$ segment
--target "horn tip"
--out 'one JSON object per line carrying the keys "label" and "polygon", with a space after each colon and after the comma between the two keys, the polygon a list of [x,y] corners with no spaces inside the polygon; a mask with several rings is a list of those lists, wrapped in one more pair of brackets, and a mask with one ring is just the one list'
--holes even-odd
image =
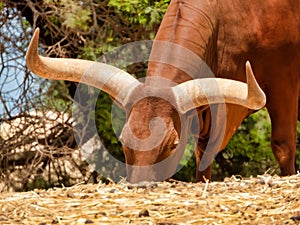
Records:
{"label": "horn tip", "polygon": [[262,108],[265,106],[266,102],[266,98],[265,94],[259,85],[255,78],[251,65],[249,61],[247,61],[246,64],[246,74],[248,86],[248,98],[256,104],[253,104],[253,109],[257,110]]}
{"label": "horn tip", "polygon": [[248,79],[252,77],[254,77],[254,76],[251,65],[250,61],[246,61],[246,73],[247,79]]}
{"label": "horn tip", "polygon": [[39,37],[40,29],[38,28],[36,28],[29,44],[26,54],[25,59],[26,57],[26,64],[29,70],[30,69],[32,71],[34,67],[33,66],[34,61],[35,61],[38,56],[38,47]]}
{"label": "horn tip", "polygon": [[39,27],[37,27],[34,32],[33,37],[39,36],[40,31]]}

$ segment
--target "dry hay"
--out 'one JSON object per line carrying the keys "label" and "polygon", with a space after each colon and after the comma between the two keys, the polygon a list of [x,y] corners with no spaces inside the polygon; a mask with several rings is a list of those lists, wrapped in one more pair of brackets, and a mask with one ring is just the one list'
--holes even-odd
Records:
{"label": "dry hay", "polygon": [[72,187],[47,190],[37,190],[21,193],[0,193],[0,224],[106,224],[158,224],[162,225],[185,224],[300,224],[300,202],[299,198],[300,182],[300,174],[288,177],[281,177],[266,175],[260,176],[256,178],[240,179],[236,177],[228,178],[223,182],[199,183],[170,182],[148,183],[133,185],[124,182],[120,184],[77,185]]}

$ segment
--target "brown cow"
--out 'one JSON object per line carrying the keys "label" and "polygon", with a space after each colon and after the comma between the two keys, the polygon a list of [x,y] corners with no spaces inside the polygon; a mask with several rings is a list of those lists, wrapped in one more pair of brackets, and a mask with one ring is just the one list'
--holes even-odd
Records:
{"label": "brown cow", "polygon": [[[127,74],[107,65],[99,64],[94,65],[88,61],[67,59],[61,60],[37,57],[37,35],[35,35],[27,53],[27,65],[33,72],[42,77],[84,82],[102,89],[114,97],[127,109],[128,119],[122,131],[121,138],[126,158],[128,177],[131,182],[138,182],[144,180],[162,180],[173,174],[182,152],[190,123],[187,117],[193,115],[192,111],[197,110],[196,123],[192,122],[191,130],[198,143],[195,150],[197,163],[196,180],[201,180],[203,176],[210,179],[210,164],[214,155],[224,148],[244,118],[264,105],[264,95],[256,85],[255,80],[251,79],[251,68],[249,62],[246,67],[248,82],[248,89],[240,82],[231,81],[245,81],[245,64],[247,60],[251,61],[258,82],[266,94],[267,106],[272,121],[272,149],[284,176],[295,173],[294,163],[296,144],[296,129],[298,112],[299,82],[300,28],[300,2],[289,0],[259,0],[255,1],[229,0],[220,1],[212,0],[172,0],[155,39],[155,43],[152,50],[145,85],[141,84]],[[198,57],[202,58],[216,76],[224,79],[196,79],[210,76]],[[214,103],[223,103],[225,98],[226,106]],[[80,77],[85,74],[83,81]],[[122,76],[122,86],[120,81]]]}

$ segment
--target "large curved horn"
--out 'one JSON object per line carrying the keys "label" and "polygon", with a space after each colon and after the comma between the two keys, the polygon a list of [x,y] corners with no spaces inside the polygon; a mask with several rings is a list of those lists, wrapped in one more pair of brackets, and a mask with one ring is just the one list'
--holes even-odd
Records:
{"label": "large curved horn", "polygon": [[229,103],[241,105],[253,110],[257,110],[265,106],[266,101],[266,97],[264,93],[260,87],[255,79],[250,63],[247,60],[246,64],[246,68],[247,84],[245,83],[233,80],[218,78],[208,78],[191,80],[172,87],[179,111],[182,113],[184,113],[194,108],[204,105],[218,103]]}
{"label": "large curved horn", "polygon": [[[76,82],[80,82],[99,88],[118,100],[124,107],[126,105],[132,90],[140,84],[140,82],[129,74],[124,71],[110,65],[102,63],[85,60],[75,59],[55,58],[43,57],[38,55],[39,27],[35,31],[28,48],[26,55],[26,64],[29,70],[41,77],[56,80],[67,80]],[[120,91],[125,87],[127,91]]]}

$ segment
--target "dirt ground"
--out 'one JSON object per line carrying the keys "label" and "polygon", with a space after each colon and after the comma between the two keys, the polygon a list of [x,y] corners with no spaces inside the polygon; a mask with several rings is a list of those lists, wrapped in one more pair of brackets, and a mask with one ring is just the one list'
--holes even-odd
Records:
{"label": "dirt ground", "polygon": [[0,224],[37,224],[41,225],[50,224],[147,224],[166,225],[191,224],[300,224],[300,174],[288,177],[271,176],[266,174],[255,178],[241,178],[233,177],[225,179],[224,182],[196,183],[174,182],[144,183],[134,185],[123,182],[119,184],[112,184],[85,185],[81,184],[71,187],[46,190],[36,190],[29,192],[15,193],[0,193]]}

